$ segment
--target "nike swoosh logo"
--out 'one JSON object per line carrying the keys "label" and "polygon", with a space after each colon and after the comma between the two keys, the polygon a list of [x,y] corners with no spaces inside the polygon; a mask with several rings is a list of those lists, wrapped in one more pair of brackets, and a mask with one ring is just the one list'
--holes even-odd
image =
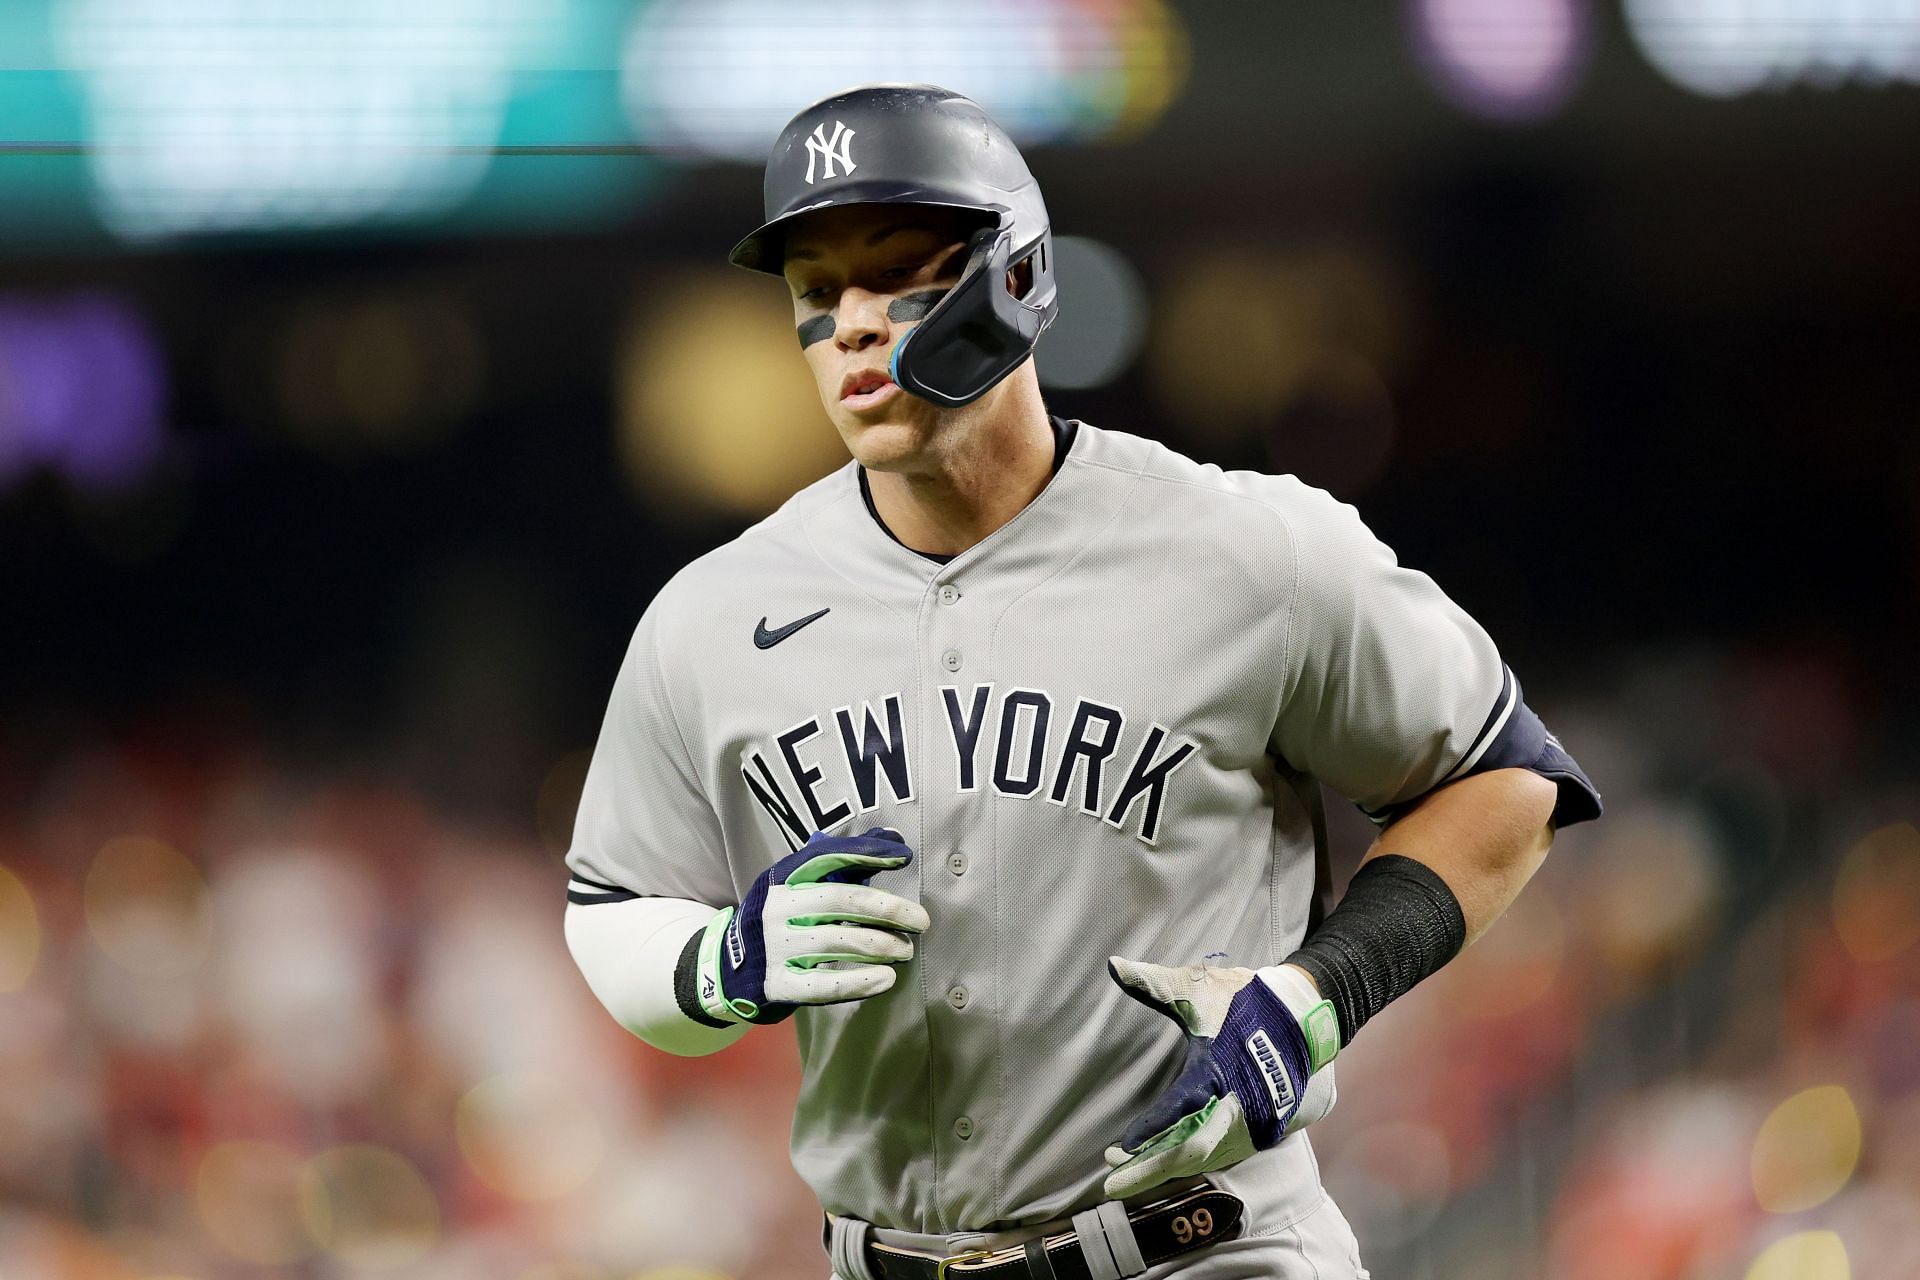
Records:
{"label": "nike swoosh logo", "polygon": [[768,649],[776,645],[796,632],[830,612],[830,608],[823,608],[817,612],[806,616],[773,630],[768,630],[766,616],[762,618],[756,627],[754,641],[757,648]]}

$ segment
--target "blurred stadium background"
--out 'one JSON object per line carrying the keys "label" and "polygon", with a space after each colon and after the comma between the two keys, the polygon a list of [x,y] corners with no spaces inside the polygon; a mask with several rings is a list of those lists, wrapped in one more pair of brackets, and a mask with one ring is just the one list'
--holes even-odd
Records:
{"label": "blurred stadium background", "polygon": [[[628,629],[667,575],[845,457],[814,403],[776,290],[719,264],[758,211],[758,157],[787,113],[821,93],[862,79],[936,79],[986,102],[1027,144],[1056,219],[1066,313],[1038,356],[1053,408],[1230,465],[1294,472],[1356,503],[1379,532],[1490,625],[1537,705],[1601,783],[1610,817],[1566,834],[1536,884],[1478,947],[1374,1025],[1344,1059],[1340,1110],[1314,1133],[1325,1173],[1382,1280],[1839,1280],[1920,1276],[1920,462],[1913,355],[1920,332],[1920,7],[1911,0],[1432,0],[1165,5],[1157,0],[907,0],[868,8],[793,0],[3,0],[0,29],[0,1274],[8,1280],[214,1280],[254,1276],[584,1280],[821,1280],[816,1208],[784,1160],[796,1054],[785,1030],[695,1063],[649,1053],[603,1017],[562,950],[560,858],[585,760]],[[1349,815],[1338,831],[1349,864],[1369,833]]]}

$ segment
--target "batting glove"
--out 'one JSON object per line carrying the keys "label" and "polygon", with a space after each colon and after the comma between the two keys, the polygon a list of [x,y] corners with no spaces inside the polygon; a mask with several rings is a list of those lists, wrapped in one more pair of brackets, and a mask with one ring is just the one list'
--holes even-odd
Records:
{"label": "batting glove", "polygon": [[1108,1197],[1122,1200],[1172,1179],[1228,1168],[1328,1114],[1337,1095],[1330,1065],[1340,1046],[1335,1011],[1302,973],[1279,966],[1265,971],[1204,965],[1173,968],[1115,958],[1109,960],[1110,973],[1128,995],[1181,1024],[1187,1039],[1186,1061],[1177,1079],[1130,1125],[1120,1143],[1105,1152],[1111,1170],[1103,1186]]}
{"label": "batting glove", "polygon": [[914,854],[897,831],[876,827],[858,837],[814,834],[801,849],[780,860],[757,878],[739,907],[720,910],[700,938],[692,974],[697,1005],[715,1022],[769,1024],[786,1019],[798,1005],[820,1005],[864,999],[891,989],[897,977],[894,966],[911,959],[915,949],[908,936],[926,930],[930,919],[920,904],[866,884],[878,872],[908,866]]}

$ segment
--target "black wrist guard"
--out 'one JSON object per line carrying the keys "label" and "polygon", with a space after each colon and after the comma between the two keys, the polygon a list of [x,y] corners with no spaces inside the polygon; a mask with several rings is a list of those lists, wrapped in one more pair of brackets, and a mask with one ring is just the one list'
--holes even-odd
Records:
{"label": "black wrist guard", "polygon": [[1374,1014],[1451,960],[1465,944],[1465,919],[1457,898],[1438,874],[1418,860],[1388,853],[1365,862],[1355,874],[1342,900],[1298,950],[1284,961],[1304,969],[1334,1006],[1344,1046]]}

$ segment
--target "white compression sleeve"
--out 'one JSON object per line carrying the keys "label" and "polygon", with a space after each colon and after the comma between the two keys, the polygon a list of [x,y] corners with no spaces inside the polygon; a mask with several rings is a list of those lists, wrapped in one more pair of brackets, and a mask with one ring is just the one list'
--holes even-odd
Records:
{"label": "white compression sleeve", "polygon": [[689,939],[714,919],[714,907],[682,899],[640,898],[620,902],[568,905],[565,915],[565,934],[569,950],[594,994],[618,1022],[653,1047],[681,1056],[703,1056],[727,1047],[743,1035],[748,1024],[717,1028],[696,1022],[681,1010],[675,996],[675,969]]}

